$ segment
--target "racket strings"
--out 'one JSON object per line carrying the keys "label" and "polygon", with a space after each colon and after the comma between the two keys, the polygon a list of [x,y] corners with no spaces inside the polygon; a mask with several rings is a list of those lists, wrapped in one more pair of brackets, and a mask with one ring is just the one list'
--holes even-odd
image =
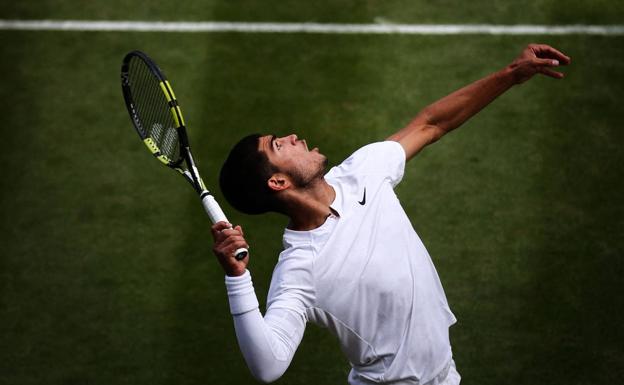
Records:
{"label": "racket strings", "polygon": [[160,86],[160,80],[152,73],[150,69],[141,59],[135,57],[130,60],[128,73],[129,77],[129,83],[135,104],[136,114],[140,123],[139,127],[143,136],[151,138],[159,149],[161,153],[167,157],[172,162],[176,162],[180,156],[178,135],[175,122],[172,115],[168,101]]}

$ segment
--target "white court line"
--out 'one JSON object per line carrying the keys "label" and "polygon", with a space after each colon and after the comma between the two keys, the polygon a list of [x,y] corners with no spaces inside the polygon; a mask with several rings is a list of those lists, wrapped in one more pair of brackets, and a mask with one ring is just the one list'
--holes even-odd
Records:
{"label": "white court line", "polygon": [[474,34],[507,35],[568,35],[572,34],[593,35],[624,35],[624,25],[501,25],[479,24],[344,24],[300,23],[238,22],[178,22],[116,21],[43,20],[0,20],[0,30],[91,31],[150,32],[228,32],[251,33],[313,33],[336,34],[406,34],[439,35]]}

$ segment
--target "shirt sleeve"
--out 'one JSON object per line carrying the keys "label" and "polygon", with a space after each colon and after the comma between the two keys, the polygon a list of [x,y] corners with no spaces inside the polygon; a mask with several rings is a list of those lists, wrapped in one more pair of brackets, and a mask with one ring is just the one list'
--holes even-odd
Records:
{"label": "shirt sleeve", "polygon": [[406,154],[401,144],[395,141],[383,141],[369,144],[359,149],[346,159],[344,162],[332,169],[331,173],[331,177],[338,177],[347,176],[352,174],[381,176],[387,179],[394,188],[403,177],[406,160]]}
{"label": "shirt sleeve", "polygon": [[[237,339],[242,353],[253,376],[261,382],[271,382],[281,377],[288,367],[302,338],[305,329],[306,319],[297,306],[269,306],[264,318],[260,312],[250,274],[247,270],[241,277],[226,277],[226,284],[230,305],[230,309],[233,316]],[[284,304],[290,301],[282,299],[280,303]]]}

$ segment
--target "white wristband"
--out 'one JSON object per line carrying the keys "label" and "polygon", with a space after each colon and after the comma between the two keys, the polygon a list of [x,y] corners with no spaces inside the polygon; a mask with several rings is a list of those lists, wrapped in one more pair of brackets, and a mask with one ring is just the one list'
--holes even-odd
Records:
{"label": "white wristband", "polygon": [[231,314],[235,316],[257,309],[259,305],[253,286],[250,273],[247,269],[244,274],[236,277],[226,276],[225,281],[230,307]]}

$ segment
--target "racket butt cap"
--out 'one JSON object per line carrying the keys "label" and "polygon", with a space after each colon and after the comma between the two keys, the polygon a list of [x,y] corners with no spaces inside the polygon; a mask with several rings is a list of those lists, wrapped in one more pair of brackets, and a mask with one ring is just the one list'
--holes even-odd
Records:
{"label": "racket butt cap", "polygon": [[248,256],[248,250],[245,248],[240,248],[236,250],[234,254],[235,254],[235,259],[240,261],[241,260]]}

